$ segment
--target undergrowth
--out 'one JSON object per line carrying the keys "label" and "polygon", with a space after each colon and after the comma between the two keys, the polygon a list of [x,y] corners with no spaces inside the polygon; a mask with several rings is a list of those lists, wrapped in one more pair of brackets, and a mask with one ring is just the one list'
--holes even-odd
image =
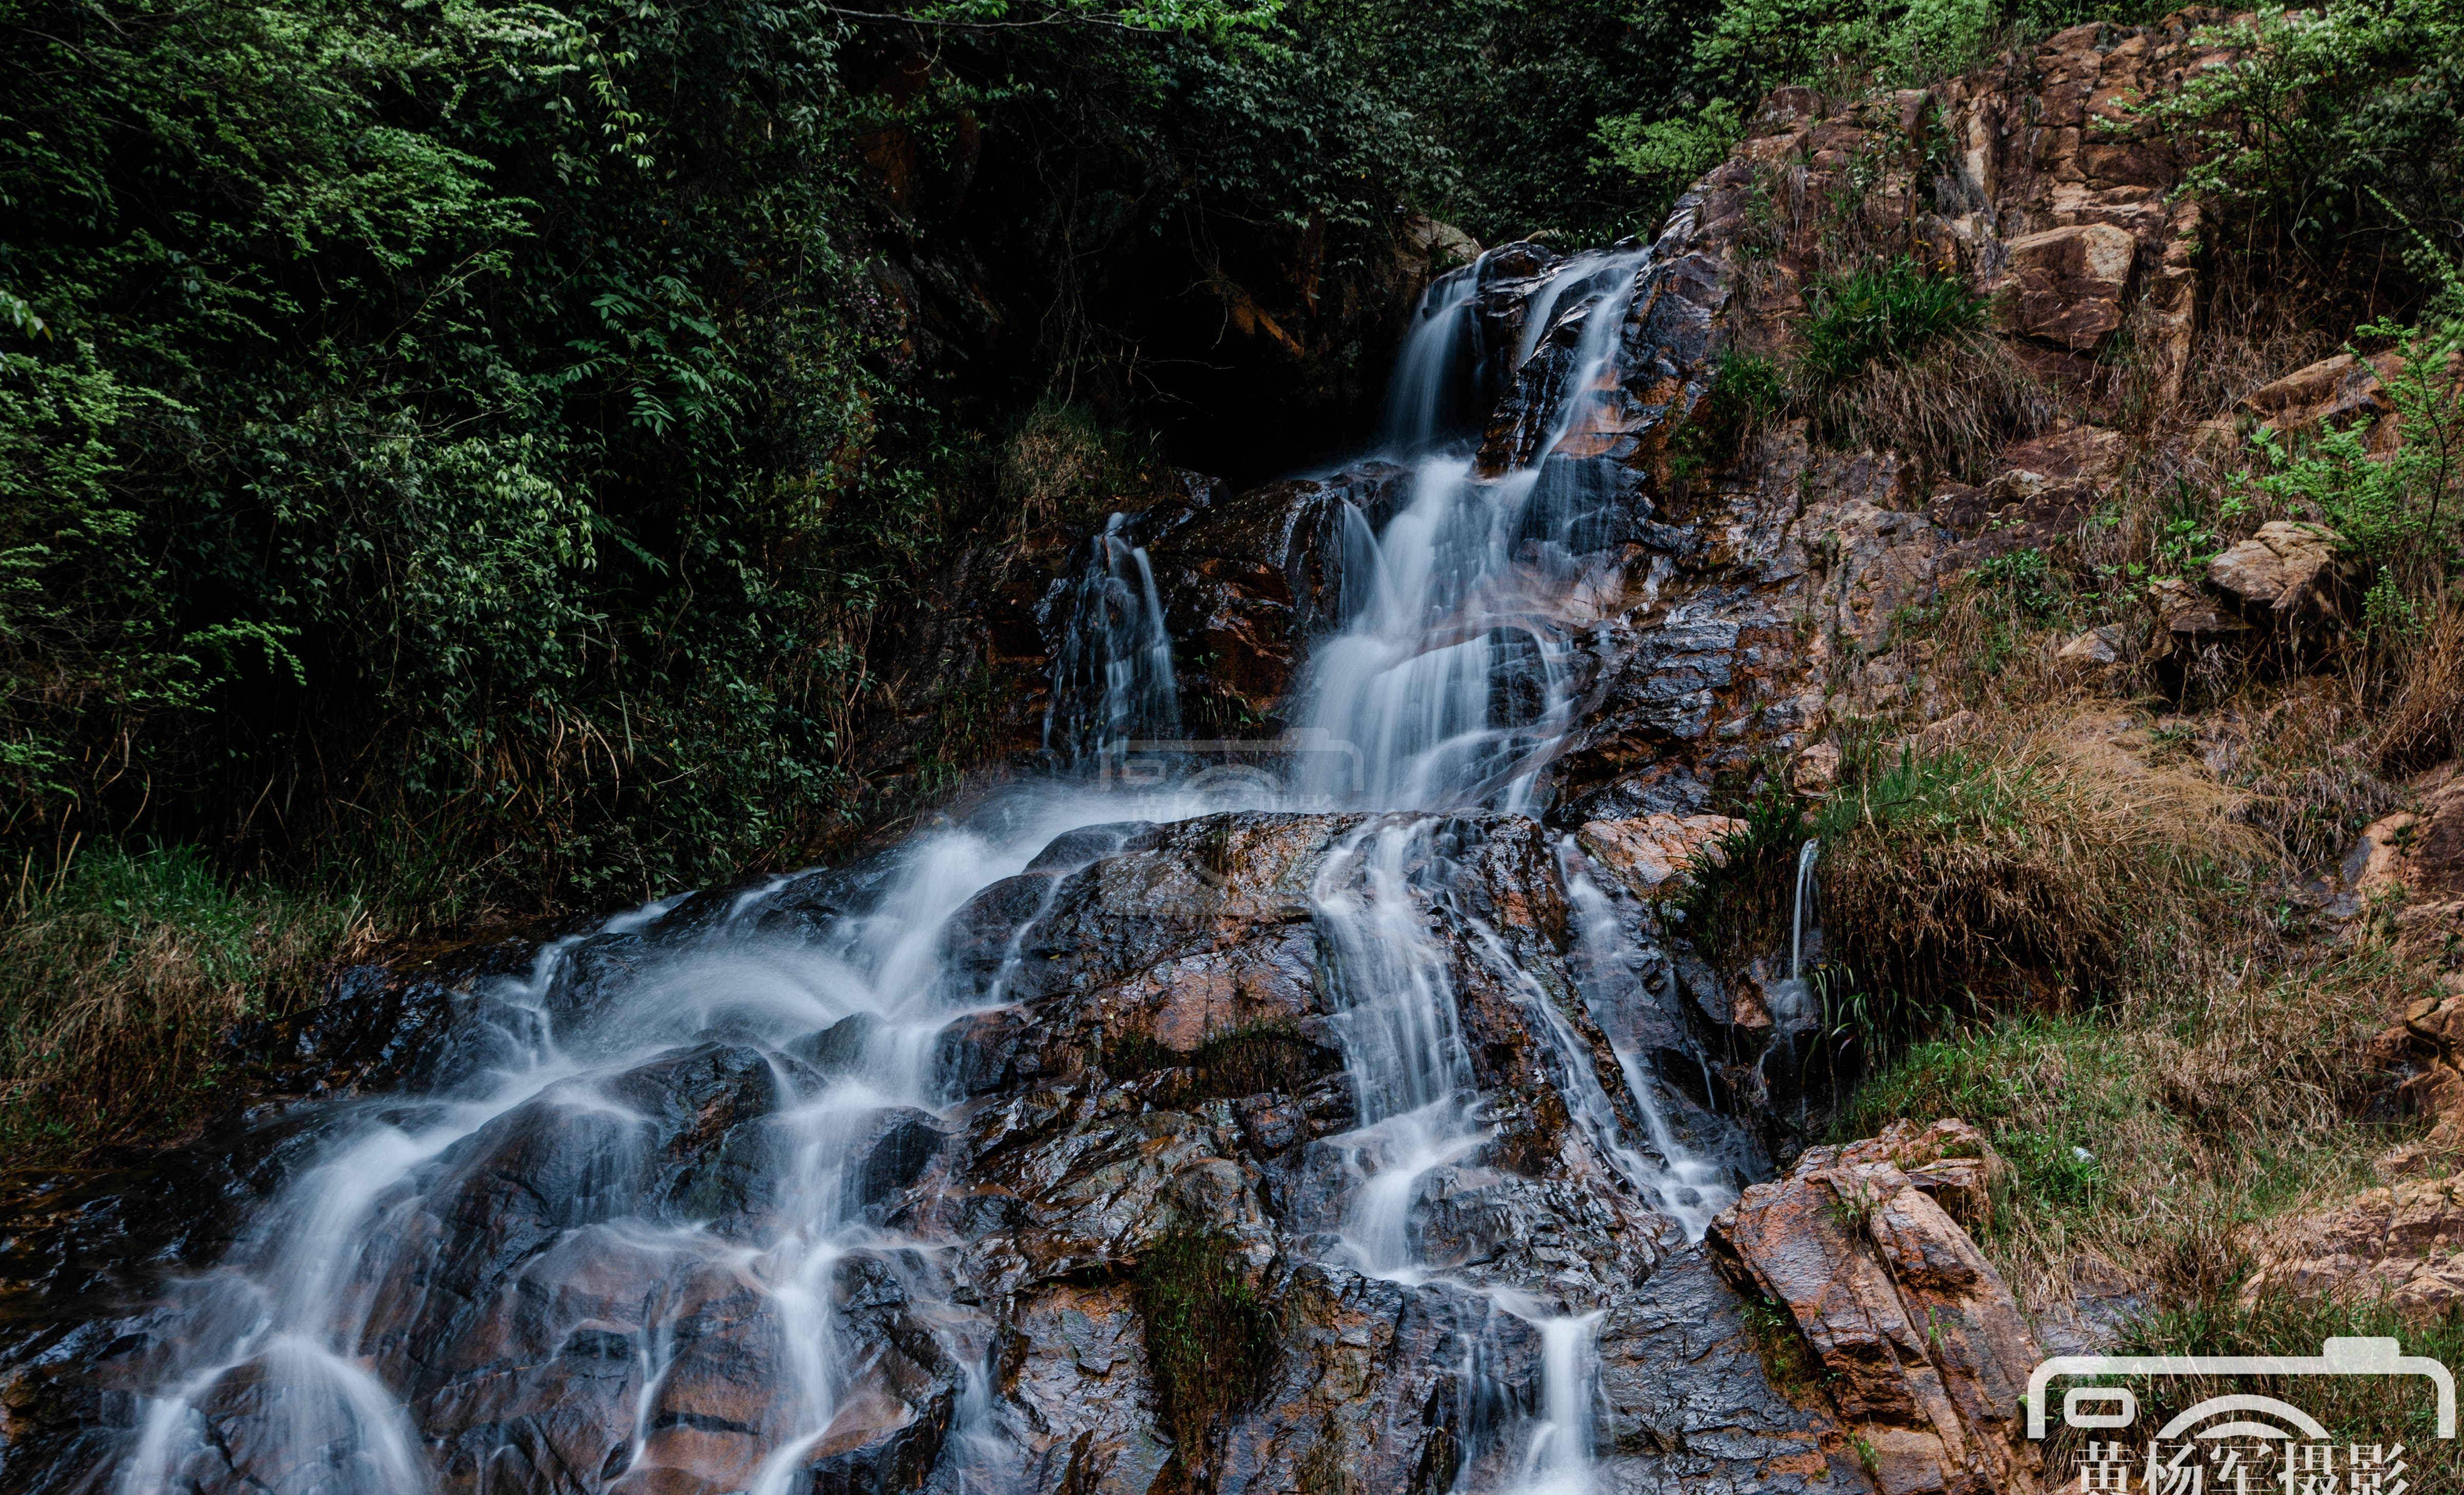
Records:
{"label": "undergrowth", "polygon": [[374,939],[372,912],[354,897],[296,893],[262,883],[228,881],[190,847],[146,851],[89,850],[42,887],[23,880],[0,913],[0,1149],[14,1165],[71,1161],[115,1139],[168,1136],[206,1113],[223,1074],[217,1053],[224,1031],[243,1017],[277,1015],[312,998],[321,968]]}

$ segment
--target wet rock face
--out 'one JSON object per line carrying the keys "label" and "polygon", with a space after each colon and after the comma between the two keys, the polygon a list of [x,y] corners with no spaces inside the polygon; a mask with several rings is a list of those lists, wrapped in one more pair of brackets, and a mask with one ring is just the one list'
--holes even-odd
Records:
{"label": "wet rock face", "polygon": [[[1488,634],[1496,718],[1522,729],[1561,709],[1524,813],[1231,813],[1078,826],[939,905],[926,848],[708,895],[436,970],[346,974],[326,1007],[241,1038],[264,1102],[227,1132],[137,1171],[20,1188],[0,1236],[0,1489],[72,1491],[142,1446],[166,1388],[198,1384],[165,1433],[165,1484],[284,1491],[384,1483],[385,1427],[450,1490],[1438,1491],[1507,1487],[1558,1428],[1588,1427],[1589,1482],[1598,1490],[2032,1489],[2035,1469],[2011,1422],[2035,1346],[1966,1230],[1993,1186],[1991,1151],[1956,1126],[1808,1153],[1779,1180],[1758,1146],[1771,1014],[1664,935],[1661,900],[1720,833],[1709,783],[1773,758],[1819,771],[1829,687],[1888,686],[1894,618],[1953,571],[2087,513],[2116,461],[2114,433],[2077,427],[2013,449],[1992,483],[1930,491],[1887,454],[1817,452],[1801,425],[1765,431],[1731,468],[1681,487],[1673,449],[1731,334],[1771,332],[1801,309],[1786,244],[1768,280],[1740,274],[1771,252],[1757,204],[1773,170],[1811,191],[1881,159],[1883,207],[1929,202],[1962,274],[2008,295],[2009,336],[2049,368],[2076,370],[2135,319],[2161,352],[2186,333],[2195,209],[2167,202],[2173,169],[2153,139],[2109,130],[2123,99],[2202,62],[2183,31],[2078,28],[2027,62],[1848,114],[1788,89],[1653,245],[1573,258],[1508,244],[1469,271],[1463,385],[1481,411],[1456,454],[1481,482],[1529,473],[1529,525],[1498,539],[1528,613]],[[1363,608],[1363,549],[1413,494],[1407,468],[1373,460],[1237,494],[1194,477],[1123,514],[1119,535],[1150,566],[1187,736],[1258,736],[1287,715],[1312,649]],[[1062,632],[1070,537],[1014,570],[982,554],[957,584],[986,605],[917,644],[928,674],[990,684],[990,756],[1031,754]],[[1185,1418],[1141,1294],[1165,1232],[1202,1233],[1279,1326],[1253,1383]],[[215,1374],[253,1284],[315,1211],[372,1177],[391,1177],[324,1284],[337,1344],[262,1345]],[[2319,587],[2274,547],[2167,615],[2194,636]],[[2285,420],[2361,417],[2377,377],[2342,367],[2269,396]],[[2429,1081],[2464,1095],[2453,1002],[2413,1014]],[[1461,1105],[1438,1162],[1403,1169],[1389,1149],[1437,1094]],[[885,763],[948,738],[947,699],[895,722]],[[1362,1198],[1399,1178],[1390,1260],[1367,1263]],[[1956,182],[1922,191],[1908,164],[1937,128],[1952,141]],[[874,940],[892,888],[932,909],[908,938]],[[1594,1368],[1560,1420],[1549,1359],[1573,1348]],[[1678,1224],[1742,1189],[1704,1247]],[[1432,993],[1425,1011],[1377,1012],[1365,991]],[[2409,874],[2453,893],[2432,835]],[[833,1346],[825,1396],[800,1366],[815,1343]],[[1627,278],[1617,297],[1567,295],[1592,275]],[[1617,377],[1579,378],[1606,344]]]}
{"label": "wet rock face", "polygon": [[[1493,1284],[1583,1308],[1626,1302],[1617,1342],[1640,1356],[1732,1300],[1700,1271],[1656,1309],[1628,1300],[1683,1242],[1569,1110],[1573,1089],[1617,1096],[1618,1132],[1643,1138],[1617,1053],[1666,1045],[1639,1027],[1687,1023],[1648,998],[1597,1004],[1614,1027],[1595,1021],[1558,838],[1523,818],[1236,814],[1079,831],[963,904],[941,932],[942,1001],[962,1015],[929,1040],[949,1109],[878,1108],[832,1136],[839,1207],[882,1232],[814,1279],[848,1370],[830,1426],[801,1454],[796,1489],[978,1488],[1147,1490],[1176,1456],[1222,1489],[1320,1489],[1341,1470],[1364,1488],[1447,1490],[1469,1461],[1499,1461],[1540,1397],[1535,1330],[1477,1289]],[[777,986],[811,946],[816,910],[861,911],[876,868],[699,898],[567,948],[545,990],[517,1002],[500,974],[471,978],[422,1035],[420,1063],[474,1096],[489,1083],[475,1035],[530,1010],[574,1053],[626,1053],[645,1009],[616,1009],[613,994],[689,970],[699,1011],[673,1015],[680,1041],[506,1108],[414,1171],[359,1262],[357,1362],[399,1398],[406,1437],[446,1489],[741,1490],[799,1428],[778,1370],[805,1324],[778,1291],[781,1233],[816,1206],[791,1159],[797,1110],[825,1103],[857,1056],[881,1052],[882,1021],[859,1013],[781,1043],[761,1014],[796,998]],[[1429,1176],[1411,1214],[1415,1250],[1446,1277],[1413,1286],[1350,1270],[1332,1241],[1360,1179],[1346,1135],[1360,1118],[1349,1005],[1325,911],[1367,874],[1360,848],[1381,834],[1401,836],[1400,868],[1460,1016],[1462,1060],[1487,1100],[1478,1145]],[[143,1418],[135,1399],[206,1326],[178,1299],[93,1317],[23,1283],[4,1338],[12,1474],[45,1489],[126,1450]],[[1170,1227],[1225,1236],[1287,1326],[1264,1390],[1221,1423],[1207,1450],[1177,1449],[1162,1432],[1133,1279],[1146,1245]],[[298,1462],[300,1416],[348,1418],[347,1376],[323,1411],[302,1408],[293,1368],[275,1353],[216,1378],[193,1406],[204,1438],[167,1475],[202,1489],[308,1489],[319,1476]],[[1732,1349],[1718,1374],[1667,1386],[1662,1367],[1639,1365],[1672,1409],[1631,1437],[1639,1467],[1695,1469],[1744,1486],[1764,1464],[1803,1460],[1812,1423],[1766,1396],[1747,1432],[1707,1437],[1712,1405],[1750,1376]],[[297,1180],[319,1153],[303,1142],[256,1162],[230,1152],[221,1188],[265,1195]],[[1718,1118],[1670,1095],[1697,1133]],[[237,1265],[281,1243],[240,1238]]]}

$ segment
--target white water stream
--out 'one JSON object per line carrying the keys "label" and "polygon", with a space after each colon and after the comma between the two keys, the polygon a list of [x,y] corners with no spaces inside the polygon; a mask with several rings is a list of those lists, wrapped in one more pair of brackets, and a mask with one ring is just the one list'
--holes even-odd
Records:
{"label": "white water stream", "polygon": [[[1001,1005],[1019,946],[980,997],[954,1000],[944,927],[968,901],[1081,826],[1265,807],[1258,796],[1109,792],[1057,782],[1016,795],[987,825],[917,835],[864,912],[795,944],[749,934],[784,879],[743,896],[698,933],[636,949],[672,914],[671,899],[543,947],[531,970],[486,994],[493,1051],[442,1089],[341,1108],[326,1124],[316,1158],[261,1208],[222,1266],[178,1286],[159,1376],[112,1483],[121,1495],[150,1495],[213,1478],[223,1422],[245,1403],[259,1467],[285,1470],[280,1490],[408,1494],[437,1482],[398,1375],[418,1354],[421,1253],[464,1200],[513,1198],[486,1174],[503,1148],[563,1171],[573,1197],[541,1205],[540,1243],[511,1290],[596,1297],[640,1316],[633,1438],[597,1487],[654,1491],[671,1461],[711,1459],[687,1394],[708,1376],[675,1325],[712,1304],[748,1295],[778,1386],[752,1396],[740,1488],[784,1495],[815,1453],[876,1417],[832,1308],[835,1273],[859,1257],[898,1274],[928,1311],[939,1301],[935,1242],[904,1240],[870,1219],[848,1166],[889,1116],[947,1110],[935,1039],[966,1012]],[[1624,1181],[1696,1236],[1727,1197],[1716,1169],[1688,1155],[1659,1114],[1640,1055],[1617,1053],[1644,1134],[1630,1137],[1572,1026],[1491,929],[1448,904],[1434,811],[1532,809],[1540,774],[1571,716],[1569,600],[1595,583],[1598,496],[1558,454],[1616,396],[1626,314],[1648,251],[1567,260],[1530,301],[1519,358],[1556,338],[1566,367],[1526,465],[1485,478],[1451,432],[1477,267],[1433,287],[1399,363],[1388,439],[1414,473],[1409,499],[1378,534],[1354,514],[1350,621],[1313,649],[1293,717],[1327,739],[1355,745],[1360,782],[1300,783],[1290,802],[1376,810],[1328,857],[1310,893],[1359,1124],[1335,1144],[1355,1176],[1336,1229],[1345,1262],[1371,1276],[1415,1285],[1438,1276],[1414,1244],[1414,1219],[1429,1178],[1475,1155],[1488,1139],[1434,920],[1445,917],[1516,990],[1557,1064],[1573,1118]],[[1176,733],[1179,701],[1152,566],[1117,517],[1090,545],[1056,675],[1057,747]],[[778,1095],[756,1173],[761,1206],[725,1228],[643,1193],[657,1133],[639,1075],[714,1045],[757,1056]],[[1535,1327],[1543,1360],[1510,1486],[1524,1495],[1581,1495],[1593,1486],[1595,1311],[1574,1312],[1524,1291],[1468,1288]],[[993,1462],[983,1345],[952,1345],[972,1376],[952,1435]],[[1622,938],[1571,848],[1565,868],[1586,942]],[[816,1034],[831,1037],[829,1063],[811,1061]]]}

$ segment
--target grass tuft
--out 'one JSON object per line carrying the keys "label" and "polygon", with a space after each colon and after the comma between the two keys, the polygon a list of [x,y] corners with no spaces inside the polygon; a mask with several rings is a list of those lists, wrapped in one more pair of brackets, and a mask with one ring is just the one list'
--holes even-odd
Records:
{"label": "grass tuft", "polygon": [[2061,1007],[2095,999],[2167,962],[2227,875],[2259,851],[2256,839],[2234,817],[2239,801],[2204,774],[2142,764],[2104,745],[2097,735],[2057,726],[1948,746],[1868,745],[1852,752],[1844,784],[1809,822],[1825,845],[1819,892],[1833,949],[1859,984],[1929,1004],[2013,987],[2043,992]]}
{"label": "grass tuft", "polygon": [[2419,772],[2453,757],[2464,740],[2464,605],[2445,606],[2400,653],[2395,672],[2395,688],[2368,741],[2370,753],[2384,774],[2404,775]]}
{"label": "grass tuft", "polygon": [[1281,1352],[1282,1326],[1274,1307],[1248,1281],[1234,1242],[1222,1233],[1174,1227],[1150,1244],[1136,1265],[1136,1296],[1163,1426],[1175,1444],[1174,1463],[1182,1489],[1209,1488],[1206,1464],[1212,1437],[1224,1417],[1264,1396]]}
{"label": "grass tuft", "polygon": [[369,913],[355,898],[324,899],[222,877],[193,847],[146,851],[93,850],[77,857],[45,887],[25,880],[0,912],[0,1146],[15,1163],[67,1163],[111,1142],[172,1133],[205,1114],[220,1075],[217,1051],[223,1033],[242,1017],[278,1015],[312,998],[320,969],[373,938]]}
{"label": "grass tuft", "polygon": [[1986,304],[1956,277],[1935,275],[1911,258],[1903,257],[1815,279],[1807,292],[1810,317],[1801,329],[1797,371],[1802,382],[1815,388],[1841,385],[1864,373],[1871,364],[1903,363],[1939,339],[1982,329]]}

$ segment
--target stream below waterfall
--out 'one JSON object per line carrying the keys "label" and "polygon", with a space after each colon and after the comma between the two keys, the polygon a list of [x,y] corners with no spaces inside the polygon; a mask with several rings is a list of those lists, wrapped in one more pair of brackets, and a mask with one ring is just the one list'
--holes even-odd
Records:
{"label": "stream below waterfall", "polygon": [[[1627,245],[1556,260],[1518,292],[1523,320],[1511,346],[1482,346],[1474,298],[1494,292],[1485,259],[1432,285],[1400,354],[1376,457],[1409,473],[1391,516],[1341,515],[1337,626],[1312,642],[1286,712],[1293,752],[1263,771],[1185,737],[1164,604],[1134,524],[1116,515],[1055,594],[1050,777],[1011,788],[861,868],[650,905],[539,947],[525,970],[486,978],[408,1088],[294,1117],[265,1194],[217,1264],[176,1280],[153,1308],[129,1429],[100,1458],[120,1495],[244,1487],[270,1491],[1006,1489],[1059,1487],[1005,1386],[1002,1310],[964,1264],[982,1219],[1012,1220],[1019,1187],[943,1177],[945,1141],[990,1108],[965,1040],[1058,983],[1041,944],[1078,879],[1164,828],[1213,815],[1327,826],[1289,890],[1350,1098],[1348,1124],[1299,1143],[1282,1230],[1328,1279],[1428,1306],[1453,1335],[1452,1489],[1579,1495],[1596,1488],[1600,1296],[1579,1272],[1463,1265],[1479,1253],[1431,1250],[1432,1211],[1525,1197],[1623,1200],[1681,1247],[1735,1196],[1739,1169],[1681,1140],[1651,1056],[1603,1015],[1646,956],[1572,835],[1551,836],[1537,866],[1564,888],[1578,991],[1529,959],[1529,934],[1470,869],[1489,844],[1464,829],[1546,808],[1551,762],[1581,708],[1587,605],[1621,561],[1605,536],[1632,480],[1596,436],[1634,360],[1632,303],[1656,272],[1653,249]],[[1497,1161],[1504,1105],[1463,1017],[1464,970],[1519,1018],[1570,1121],[1553,1195]],[[1480,426],[1512,381],[1531,392],[1500,458]],[[1024,1117],[1058,1082],[1037,1082],[1000,1103]],[[1531,1260],[1564,1254],[1533,1231]]]}

